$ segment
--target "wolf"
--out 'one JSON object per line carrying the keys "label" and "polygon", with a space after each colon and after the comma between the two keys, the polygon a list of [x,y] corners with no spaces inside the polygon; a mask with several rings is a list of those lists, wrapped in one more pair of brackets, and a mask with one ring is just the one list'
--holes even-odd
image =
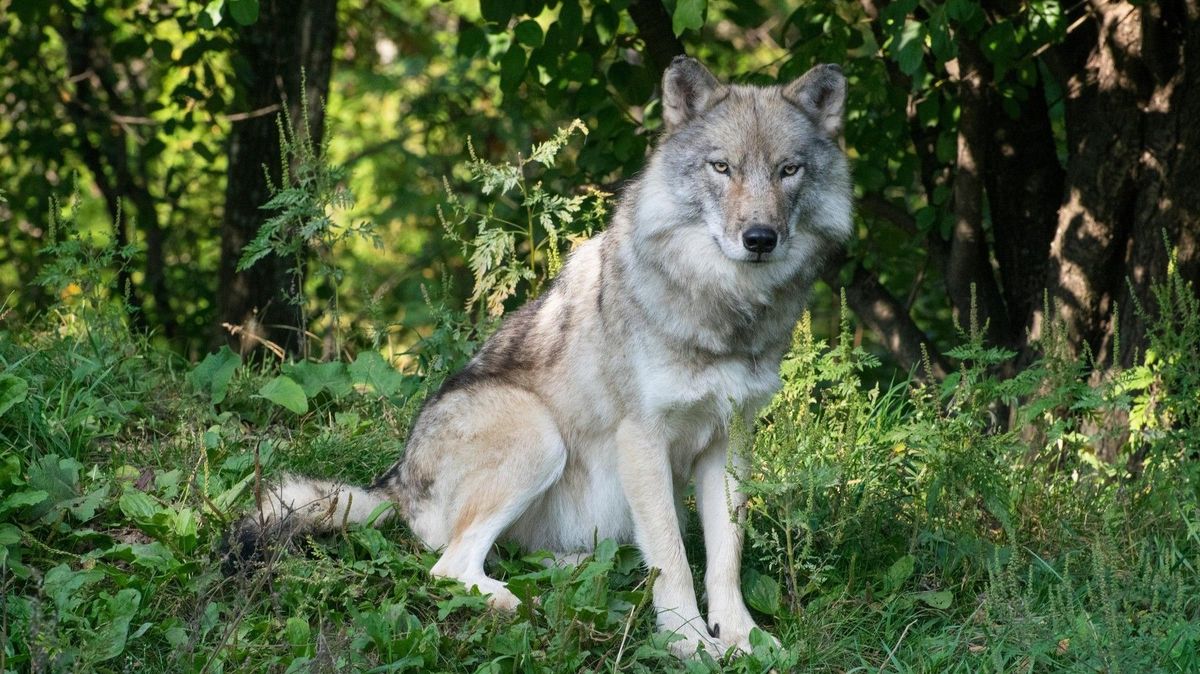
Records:
{"label": "wolf", "polygon": [[[826,260],[852,232],[850,168],[840,143],[846,85],[840,66],[820,64],[789,84],[763,87],[721,83],[697,60],[680,56],[664,71],[661,100],[664,130],[642,174],[626,187],[609,227],[574,250],[548,290],[507,318],[469,363],[426,400],[414,423],[403,458],[367,488],[290,476],[260,494],[255,512],[239,526],[234,549],[247,552],[266,536],[331,529],[366,518],[389,501],[427,547],[441,552],[430,573],[479,589],[496,609],[513,610],[520,602],[503,581],[487,576],[484,563],[496,540],[514,541],[526,550],[548,550],[566,558],[586,554],[600,538],[636,543],[647,566],[659,569],[652,596],[659,629],[683,636],[671,645],[678,653],[747,651],[754,622],[740,591],[741,528],[746,498],[737,489],[746,458],[729,448],[729,425],[735,414],[750,424],[780,386],[778,370],[808,293]],[[706,553],[707,620],[702,616],[682,535],[685,490],[693,482]]]}

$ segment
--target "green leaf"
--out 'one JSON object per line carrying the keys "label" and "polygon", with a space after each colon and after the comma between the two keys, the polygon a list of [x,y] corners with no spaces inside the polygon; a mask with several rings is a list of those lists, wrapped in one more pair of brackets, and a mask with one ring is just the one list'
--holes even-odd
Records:
{"label": "green leaf", "polygon": [[384,396],[392,396],[406,386],[407,378],[388,364],[379,353],[372,351],[366,351],[358,354],[356,360],[348,366],[348,372],[355,385],[370,386],[377,393]]}
{"label": "green leaf", "polygon": [[74,615],[77,608],[85,601],[81,589],[104,578],[104,573],[98,569],[74,571],[66,564],[59,564],[46,571],[42,582],[43,592],[52,599],[59,615],[63,616]]}
{"label": "green leaf", "polygon": [[945,589],[941,591],[925,591],[914,594],[915,598],[933,608],[945,610],[951,606],[953,598],[953,593]]}
{"label": "green leaf", "polygon": [[772,577],[749,570],[747,576],[744,596],[747,603],[751,608],[768,615],[777,615],[781,608],[781,589],[777,581]]}
{"label": "green leaf", "polygon": [[228,4],[231,15],[236,22],[244,26],[252,24],[257,21],[259,14],[259,0],[228,0]]}
{"label": "green leaf", "polygon": [[906,554],[893,563],[886,573],[884,579],[886,592],[893,592],[899,588],[913,573],[915,565],[915,557],[910,554]]}
{"label": "green leaf", "polygon": [[966,28],[968,35],[974,35],[984,23],[986,19],[978,0],[949,0],[945,7],[947,13],[950,19],[958,23],[960,28]]}
{"label": "green leaf", "polygon": [[505,24],[508,22],[515,10],[513,0],[481,0],[479,5],[482,18],[488,22],[498,24]]}
{"label": "green leaf", "polygon": [[164,630],[164,636],[168,643],[175,648],[179,648],[185,645],[189,641],[188,633],[184,628],[178,625],[174,625]]}
{"label": "green leaf", "polygon": [[287,375],[280,375],[268,382],[260,388],[258,394],[264,398],[297,414],[302,414],[308,411],[308,400],[303,388]]}
{"label": "green leaf", "polygon": [[255,472],[251,472],[243,477],[240,481],[224,491],[220,493],[217,497],[213,499],[214,503],[221,512],[227,512],[233,504],[246,492],[255,476]]}
{"label": "green leaf", "polygon": [[680,36],[684,31],[691,29],[695,30],[701,28],[704,24],[704,17],[707,7],[707,0],[679,0],[676,4],[672,18],[672,27],[676,36]]}
{"label": "green leaf", "polygon": [[935,59],[941,62],[949,61],[957,56],[957,51],[955,41],[947,20],[945,8],[941,7],[933,11],[928,22],[931,46],[931,50]]}
{"label": "green leaf", "polygon": [[519,43],[513,43],[501,58],[500,63],[500,77],[501,89],[506,92],[513,91],[519,85],[526,66],[526,58],[525,49]]}
{"label": "green leaf", "polygon": [[198,525],[198,517],[194,509],[184,507],[175,514],[174,523],[174,531],[184,552],[190,552],[195,549],[197,543]]}
{"label": "green leaf", "polygon": [[129,489],[118,499],[118,504],[123,514],[135,522],[142,523],[151,521],[156,513],[160,511],[158,504],[149,496],[143,492],[136,489]]}
{"label": "green leaf", "polygon": [[217,352],[207,355],[188,375],[188,381],[196,391],[207,394],[214,405],[220,404],[226,397],[228,386],[237,368],[241,363],[241,357],[226,346],[222,346]]}
{"label": "green leaf", "polygon": [[593,7],[592,20],[592,24],[601,43],[605,45],[612,43],[618,31],[620,23],[620,19],[617,13],[611,6],[605,4],[601,4]]}
{"label": "green leaf", "polygon": [[158,573],[169,573],[176,569],[180,566],[180,561],[176,559],[171,551],[158,541],[154,541],[148,544],[119,544],[104,552],[106,557],[121,560],[142,568],[148,569]]}
{"label": "green leaf", "polygon": [[13,524],[4,523],[0,525],[0,546],[5,546],[18,543],[21,539],[21,530]]}
{"label": "green leaf", "polygon": [[79,473],[82,465],[73,458],[54,455],[47,455],[29,467],[29,487],[46,492],[48,497],[37,506],[30,509],[29,516],[36,519],[43,517],[55,509],[58,504],[74,499],[78,494]]}
{"label": "green leaf", "polygon": [[311,636],[311,630],[307,621],[299,617],[289,617],[286,622],[284,632],[286,640],[293,646],[300,647],[308,644]]}
{"label": "green leaf", "polygon": [[592,74],[593,62],[591,55],[583,52],[577,52],[569,57],[564,65],[562,72],[563,76],[570,81],[579,82],[586,82]]}
{"label": "green leaf", "polygon": [[900,68],[906,75],[913,76],[921,69],[924,50],[925,29],[922,23],[913,20],[907,19],[893,49],[893,56]]}
{"label": "green leaf", "polygon": [[96,512],[104,502],[108,495],[108,485],[102,485],[101,487],[79,497],[67,501],[62,504],[78,521],[85,522],[95,517]]}
{"label": "green leaf", "polygon": [[8,410],[21,403],[27,400],[28,382],[17,375],[7,374],[0,374],[0,417],[3,417]]}
{"label": "green leaf", "polygon": [[314,363],[306,361],[285,364],[281,370],[303,387],[305,395],[311,398],[317,395],[322,391],[328,391],[333,398],[341,398],[351,393],[353,389],[353,383],[344,363],[338,361],[323,363]]}
{"label": "green leaf", "polygon": [[92,642],[96,647],[95,660],[102,661],[116,657],[124,651],[127,642],[129,624],[140,606],[141,594],[135,589],[127,588],[121,590],[108,601],[108,620],[95,634]]}
{"label": "green leaf", "polygon": [[47,500],[49,495],[46,491],[40,490],[25,490],[13,494],[7,497],[4,501],[0,502],[0,513],[6,513],[27,506],[37,505]]}
{"label": "green leaf", "polygon": [[577,43],[579,35],[583,27],[583,13],[579,0],[563,0],[555,26],[561,30],[560,48],[565,51],[573,51]]}
{"label": "green leaf", "polygon": [[201,16],[201,27],[207,29],[212,29],[219,25],[223,19],[222,10],[225,4],[225,0],[211,0],[205,7]]}
{"label": "green leaf", "polygon": [[486,53],[488,46],[487,34],[477,26],[463,22],[457,34],[456,55],[463,57],[473,57],[477,55]]}
{"label": "green leaf", "polygon": [[981,51],[987,59],[995,65],[995,77],[999,80],[1010,67],[1015,59],[1019,56],[1021,48],[1019,37],[1013,23],[1005,20],[992,25],[985,31],[980,40]]}
{"label": "green leaf", "polygon": [[543,39],[543,31],[540,25],[532,19],[528,19],[517,24],[514,29],[514,35],[519,43],[532,47],[536,47],[541,46]]}

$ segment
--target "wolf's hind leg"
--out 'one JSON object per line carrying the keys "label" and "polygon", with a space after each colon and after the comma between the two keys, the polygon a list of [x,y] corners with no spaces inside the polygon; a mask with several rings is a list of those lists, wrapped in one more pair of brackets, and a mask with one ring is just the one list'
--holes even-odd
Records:
{"label": "wolf's hind leg", "polygon": [[566,447],[548,409],[533,394],[515,389],[504,389],[501,396],[492,390],[487,397],[491,403],[475,432],[465,438],[471,446],[455,448],[468,462],[446,511],[451,529],[447,545],[431,572],[435,576],[454,578],[489,595],[489,605],[500,610],[514,610],[520,602],[502,582],[488,577],[484,570],[484,562],[493,543],[561,476],[566,460]]}

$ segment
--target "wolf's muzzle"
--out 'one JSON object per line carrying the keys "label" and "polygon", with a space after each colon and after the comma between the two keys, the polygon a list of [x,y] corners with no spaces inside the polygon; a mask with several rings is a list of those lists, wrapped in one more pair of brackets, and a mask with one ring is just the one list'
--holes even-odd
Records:
{"label": "wolf's muzzle", "polygon": [[755,226],[744,231],[742,235],[742,241],[745,248],[750,251],[761,255],[773,251],[777,245],[778,241],[778,235],[773,229],[761,226]]}

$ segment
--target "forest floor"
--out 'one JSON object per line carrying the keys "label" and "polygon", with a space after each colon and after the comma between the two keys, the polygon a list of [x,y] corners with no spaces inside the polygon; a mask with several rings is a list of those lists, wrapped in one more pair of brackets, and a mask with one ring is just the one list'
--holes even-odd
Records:
{"label": "forest floor", "polygon": [[[758,621],[784,644],[778,649],[763,639],[743,658],[676,660],[653,624],[646,572],[635,549],[605,541],[579,566],[546,568],[543,555],[500,546],[493,570],[526,600],[517,615],[495,615],[478,594],[428,576],[434,559],[400,523],[356,527],[280,550],[258,571],[224,575],[219,540],[250,504],[257,486],[286,470],[364,484],[398,458],[418,403],[445,371],[403,375],[372,349],[345,363],[246,361],[225,349],[194,365],[154,348],[105,313],[65,299],[36,326],[3,325],[0,334],[0,671],[264,672],[363,671],[534,672],[995,671],[1200,672],[1200,462],[1196,455],[1197,382],[1181,375],[1196,365],[1167,357],[1092,385],[1073,361],[1048,358],[1014,380],[998,381],[987,372],[1004,355],[969,338],[953,355],[965,365],[942,385],[868,386],[880,365],[842,339],[832,347],[814,339],[804,323],[783,369],[785,388],[741,446],[754,452],[743,590]],[[696,577],[703,578],[700,530],[694,515],[687,539]],[[1127,417],[1122,429],[1101,422]]]}

